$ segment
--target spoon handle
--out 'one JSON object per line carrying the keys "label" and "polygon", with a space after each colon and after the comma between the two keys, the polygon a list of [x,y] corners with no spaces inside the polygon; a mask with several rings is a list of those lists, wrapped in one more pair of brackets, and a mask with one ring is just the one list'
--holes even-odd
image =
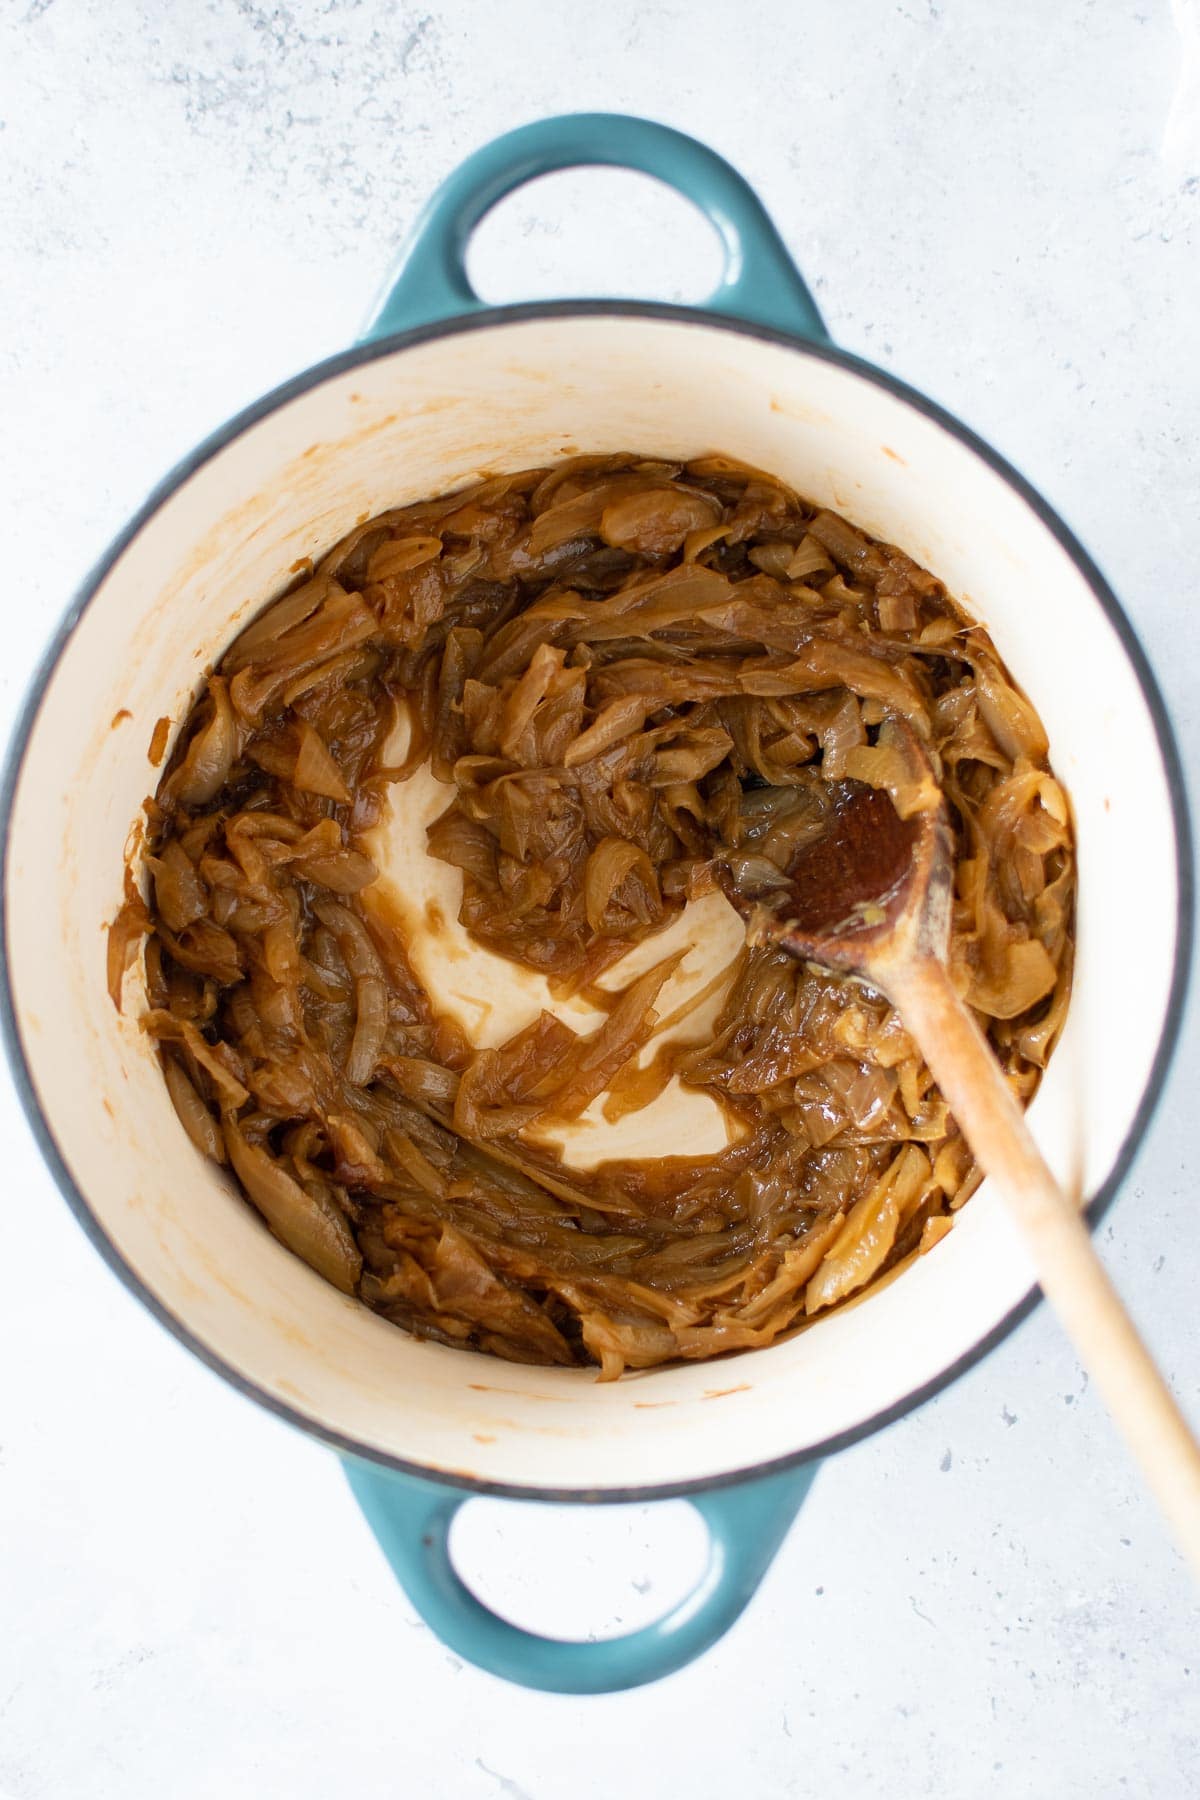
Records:
{"label": "spoon handle", "polygon": [[1096,1251],[1079,1208],[1057,1182],[1030,1133],[1022,1111],[973,1016],[954,989],[944,966],[930,958],[887,970],[886,986],[984,1173],[991,1178],[1026,1240],[1042,1287],[1127,1441],[1180,1546],[1200,1576],[1200,1449],[1177,1402],[1139,1334]]}

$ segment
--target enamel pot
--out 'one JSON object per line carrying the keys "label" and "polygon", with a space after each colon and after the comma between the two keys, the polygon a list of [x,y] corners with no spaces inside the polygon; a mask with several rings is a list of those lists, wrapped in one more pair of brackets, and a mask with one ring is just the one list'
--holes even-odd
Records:
{"label": "enamel pot", "polygon": [[[270,393],[196,450],[150,497],[75,598],[36,679],[16,734],[4,789],[4,1020],[16,1081],[48,1164],[80,1222],[132,1293],[205,1362],[246,1394],[331,1446],[412,1603],[457,1653],[508,1679],[549,1690],[595,1693],[650,1681],[688,1662],[731,1626],[764,1575],[825,1456],[918,1405],[999,1341],[1034,1299],[1030,1263],[985,1184],[937,1247],[876,1293],[777,1346],[721,1363],[667,1367],[601,1386],[588,1371],[515,1367],[416,1340],[335,1290],[279,1245],[221,1172],[193,1151],[170,1104],[130,975],[120,1018],[106,995],[103,926],[119,906],[126,838],[155,779],[146,750],[158,718],[183,719],[205,668],[304,557],[319,555],[360,519],[493,473],[626,448],[669,459],[720,451],[769,471],[928,565],[987,628],[1043,718],[1077,824],[1080,884],[1075,988],[1065,1032],[1029,1114],[1052,1167],[1099,1211],[1118,1186],[1153,1111],[1176,1030],[1189,953],[1191,861],[1179,760],[1159,694],[1131,627],[1095,566],[1045,502],[983,442],[923,396],[830,343],[808,291],[754,193],[726,163],[694,141],[651,122],[600,115],[557,118],[517,130],[473,155],[444,185],[419,220],[394,281],[359,344]],[[706,1521],[712,1553],[698,1587],[659,1622],[620,1639],[566,1644],[525,1633],[484,1608],[458,1577],[448,1551],[449,1524],[462,1502],[479,1493],[563,1503],[687,1497]],[[705,306],[591,302],[483,307],[464,273],[465,245],[482,216],[513,188],[550,170],[597,163],[641,170],[675,187],[711,219],[724,245],[724,276]],[[1138,965],[1129,967],[1129,921],[1138,918]]]}

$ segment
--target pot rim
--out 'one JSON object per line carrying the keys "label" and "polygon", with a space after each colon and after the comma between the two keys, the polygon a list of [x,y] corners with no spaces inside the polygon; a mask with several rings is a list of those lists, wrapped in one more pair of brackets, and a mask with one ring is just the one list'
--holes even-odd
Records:
{"label": "pot rim", "polygon": [[143,1281],[102,1226],[65,1162],[35,1089],[16,1017],[8,960],[8,862],[12,810],[30,739],[49,683],[83,614],[122,555],[154,515],[205,464],[273,412],[326,381],[359,366],[430,341],[514,323],[561,318],[644,318],[727,331],[838,366],[881,387],[948,432],[1016,492],[1075,564],[1116,633],[1151,715],[1170,802],[1177,863],[1176,934],[1170,993],[1154,1060],[1134,1118],[1108,1174],[1085,1210],[1093,1230],[1110,1206],[1147,1132],[1164,1088],[1180,1032],[1193,951],[1194,878],[1191,827],[1181,758],[1165,703],[1142,645],[1119,601],[1089,554],[1042,495],[995,449],[947,410],[891,373],[831,344],[714,311],[681,305],[621,300],[566,300],[501,306],[368,340],[321,361],[269,391],[210,434],[163,477],[82,581],[34,670],[7,747],[0,784],[0,1027],[18,1096],[38,1147],[63,1197],[93,1245],[128,1291],[199,1360],[243,1395],[341,1454],[473,1495],[548,1502],[613,1504],[688,1497],[803,1466],[850,1446],[915,1410],[981,1361],[1030,1315],[1043,1296],[1037,1283],[1008,1314],[935,1377],[853,1427],[792,1454],[698,1479],[608,1489],[526,1486],[442,1471],[389,1454],[326,1425],[269,1392],[201,1340]]}

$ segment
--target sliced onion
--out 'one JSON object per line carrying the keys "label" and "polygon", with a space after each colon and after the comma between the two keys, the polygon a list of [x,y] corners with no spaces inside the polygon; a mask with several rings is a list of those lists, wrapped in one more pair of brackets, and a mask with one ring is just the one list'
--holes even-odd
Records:
{"label": "sliced onion", "polygon": [[1037,939],[1033,938],[1011,944],[1006,948],[1002,973],[997,978],[980,972],[972,981],[968,996],[970,1005],[996,1018],[1011,1019],[1026,1011],[1051,992],[1057,982],[1057,971],[1043,944]]}
{"label": "sliced onion", "polygon": [[155,901],[159,912],[171,930],[178,933],[209,912],[208,891],[195,866],[178,841],[174,839],[164,847],[161,857],[146,857],[146,863],[154,879]]}
{"label": "sliced onion", "polygon": [[440,556],[443,548],[441,538],[430,534],[419,534],[387,540],[371,555],[368,566],[368,577],[371,582],[385,581],[393,576],[409,572]]}
{"label": "sliced onion", "polygon": [[600,710],[589,726],[579,734],[566,750],[562,761],[567,768],[577,767],[641,730],[652,704],[645,696],[633,695],[614,700]]}
{"label": "sliced onion", "polygon": [[107,931],[106,946],[106,979],[109,996],[117,1011],[121,1012],[124,978],[137,946],[151,926],[151,920],[144,903],[134,888]]}
{"label": "sliced onion", "polygon": [[616,935],[626,931],[636,922],[647,926],[662,915],[662,903],[657,875],[647,853],[638,846],[617,838],[605,837],[589,855],[584,882],[584,902],[589,924],[593,932],[600,935]]}
{"label": "sliced onion", "polygon": [[337,590],[337,584],[327,574],[316,574],[270,606],[249,623],[240,634],[222,660],[222,667],[227,674],[231,674],[270,653],[286,635],[309,618],[332,591]]}
{"label": "sliced onion", "polygon": [[973,664],[980,712],[1000,747],[1012,758],[1024,756],[1037,760],[1047,755],[1048,743],[1044,728],[1030,703],[1011,682],[1003,677],[993,659],[979,655]]}
{"label": "sliced onion", "polygon": [[143,1027],[161,1041],[180,1043],[193,1061],[209,1078],[222,1107],[237,1110],[250,1098],[248,1090],[190,1021],[176,1014],[160,1010],[151,1010],[143,1018]]}
{"label": "sliced onion", "polygon": [[356,895],[378,878],[378,869],[371,859],[357,851],[346,849],[322,856],[313,856],[294,859],[292,866],[297,874],[319,886],[341,895]]}
{"label": "sliced onion", "polygon": [[226,1146],[233,1169],[246,1192],[277,1237],[334,1286],[348,1294],[354,1294],[362,1267],[362,1258],[345,1218],[333,1202],[306,1192],[270,1155],[247,1141],[235,1121],[227,1116],[223,1125]]}
{"label": "sliced onion", "polygon": [[720,520],[720,505],[708,495],[675,487],[645,489],[611,502],[604,508],[600,521],[600,532],[606,543],[641,555],[662,556],[680,548],[689,534],[712,526]]}
{"label": "sliced onion", "polygon": [[191,808],[209,804],[226,782],[238,752],[239,735],[226,681],[220,675],[209,678],[208,689],[212,707],[211,720],[191,739],[183,760],[168,778],[167,789],[182,805]]}
{"label": "sliced onion", "polygon": [[371,976],[363,976],[355,982],[355,1030],[344,1071],[345,1080],[353,1085],[365,1085],[370,1081],[384,1043],[389,1023],[387,989],[383,982]]}
{"label": "sliced onion", "polygon": [[896,1177],[900,1163],[910,1154],[920,1157],[921,1153],[909,1147],[897,1158],[880,1182],[852,1208],[842,1227],[807,1286],[805,1296],[805,1312],[810,1316],[864,1286],[881,1268],[894,1243],[901,1218]]}
{"label": "sliced onion", "polygon": [[164,1078],[177,1114],[189,1137],[197,1149],[204,1155],[219,1163],[226,1161],[223,1138],[216,1122],[182,1067],[171,1056],[164,1056],[163,1063]]}

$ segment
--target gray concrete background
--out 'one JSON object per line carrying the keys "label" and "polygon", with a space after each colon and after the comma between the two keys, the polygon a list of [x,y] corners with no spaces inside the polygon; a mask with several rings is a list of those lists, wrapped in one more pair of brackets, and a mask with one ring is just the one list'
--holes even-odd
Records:
{"label": "gray concrete background", "polygon": [[[167,465],[259,391],[350,340],[418,203],[462,155],[508,125],[575,106],[642,111],[694,131],[736,160],[770,206],[840,341],[929,390],[1012,457],[1074,524],[1124,597],[1160,672],[1193,774],[1200,765],[1200,351],[1200,160],[1186,129],[1161,153],[1180,54],[1166,0],[772,0],[742,8],[613,0],[601,9],[477,0],[439,6],[231,0],[1,0],[0,12],[0,518],[3,522],[3,726],[75,582]],[[686,1674],[634,1695],[579,1702],[522,1694],[461,1665],[417,1623],[352,1507],[333,1459],[222,1386],[134,1306],[97,1259],[55,1195],[7,1088],[0,1089],[0,1792],[6,1800],[417,1795],[423,1800],[599,1800],[740,1795],[1179,1800],[1200,1793],[1197,1598],[1061,1336],[1044,1310],[936,1403],[829,1464],[758,1600],[722,1646]],[[529,189],[488,221],[473,266],[491,298],[603,290],[660,297],[698,296],[716,266],[712,246],[686,207],[634,178],[585,173]],[[481,1502],[463,1517],[462,1557],[489,1596],[545,1628],[610,1630],[654,1616],[694,1568],[699,1538],[684,1507],[554,1518]],[[1200,1371],[1193,1150],[1200,1046],[1191,1027],[1152,1136],[1100,1238],[1122,1288],[1193,1409]]]}

